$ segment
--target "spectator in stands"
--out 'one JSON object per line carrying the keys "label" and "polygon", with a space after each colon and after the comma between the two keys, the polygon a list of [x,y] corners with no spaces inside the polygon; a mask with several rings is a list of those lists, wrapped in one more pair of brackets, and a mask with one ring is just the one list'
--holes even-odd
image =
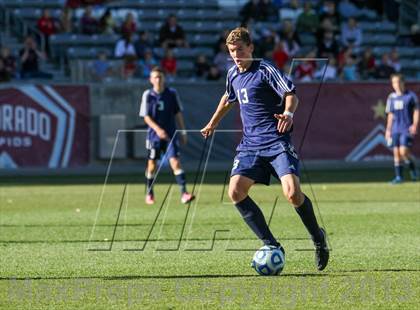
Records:
{"label": "spectator in stands", "polygon": [[185,38],[185,34],[183,28],[177,23],[177,19],[174,14],[169,15],[165,24],[160,28],[159,33],[159,41],[162,47],[165,48],[184,47],[188,47],[188,44]]}
{"label": "spectator in stands", "polygon": [[278,10],[276,6],[272,3],[272,0],[260,0],[258,6],[259,4],[260,19],[261,21],[272,22],[277,22],[279,18],[278,14]]}
{"label": "spectator in stands", "polygon": [[85,9],[84,13],[80,21],[81,33],[90,35],[98,33],[98,22],[92,15],[92,8],[88,5]]}
{"label": "spectator in stands", "polygon": [[211,65],[206,79],[210,81],[216,81],[220,79],[221,78],[221,74],[217,66],[213,64],[214,65]]}
{"label": "spectator in stands", "polygon": [[0,58],[0,83],[3,82],[9,82],[11,80],[11,76],[9,71],[7,70],[3,60],[4,59]]}
{"label": "spectator in stands", "polygon": [[376,69],[375,59],[372,52],[372,48],[371,47],[367,47],[363,52],[362,56],[359,62],[359,68],[360,75],[362,79],[369,79],[374,77]]}
{"label": "spectator in stands", "polygon": [[299,1],[297,0],[290,0],[289,5],[284,7],[280,10],[280,16],[281,20],[289,20],[295,25],[296,25],[298,17],[302,14],[303,10],[300,6]]}
{"label": "spectator in stands", "polygon": [[39,59],[46,59],[45,54],[39,50],[34,39],[31,36],[26,37],[24,43],[24,47],[20,51],[19,56],[20,54],[21,70],[20,75],[22,79],[29,78],[40,78],[51,79],[52,75],[48,73],[39,70]]}
{"label": "spectator in stands", "polygon": [[330,57],[327,63],[323,65],[320,69],[315,72],[315,78],[324,81],[332,80],[336,80],[337,78],[337,73],[336,60],[334,57]]}
{"label": "spectator in stands", "polygon": [[161,66],[165,73],[168,78],[172,79],[176,76],[177,70],[177,61],[175,57],[174,56],[172,49],[166,49],[165,54],[161,61]]}
{"label": "spectator in stands", "polygon": [[240,9],[239,14],[241,21],[242,24],[246,23],[250,20],[259,20],[262,15],[260,11],[259,0],[250,0]]}
{"label": "spectator in stands", "polygon": [[286,52],[289,56],[289,57],[293,57],[299,52],[300,48],[300,40],[298,35],[296,31],[295,30],[294,25],[288,20],[284,20],[283,23],[281,34],[281,39],[284,43],[284,47]]}
{"label": "spectator in stands", "polygon": [[152,50],[153,49],[146,49],[143,54],[143,57],[140,59],[138,64],[139,72],[140,77],[148,79],[153,68],[157,66],[158,66],[158,62],[154,57]]}
{"label": "spectator in stands", "polygon": [[343,46],[347,47],[351,45],[357,54],[359,50],[362,43],[362,29],[358,26],[356,21],[353,17],[349,18],[347,24],[343,24],[341,31],[341,38]]}
{"label": "spectator in stands", "polygon": [[289,56],[285,50],[284,47],[284,45],[282,41],[277,42],[277,43],[273,52],[272,58],[274,63],[277,67],[283,71],[284,71],[285,66],[289,58]]}
{"label": "spectator in stands", "polygon": [[122,58],[124,62],[122,68],[122,77],[125,79],[129,79],[135,74],[136,68],[137,57],[134,46],[132,42],[132,38],[131,34],[125,33],[120,40],[117,41],[114,51],[115,58]]}
{"label": "spectator in stands", "polygon": [[93,62],[91,66],[91,75],[93,80],[99,82],[103,81],[112,76],[113,72],[112,67],[107,58],[107,56],[106,52],[102,51],[98,53],[98,58],[94,61]]}
{"label": "spectator in stands", "polygon": [[337,60],[338,70],[340,75],[343,69],[346,64],[348,58],[354,56],[354,52],[352,46],[348,46],[341,49],[338,55]]}
{"label": "spectator in stands", "polygon": [[342,69],[341,74],[341,78],[345,81],[354,81],[358,79],[358,74],[356,64],[356,59],[354,55],[348,55],[345,60],[345,64]]}
{"label": "spectator in stands", "polygon": [[413,24],[410,29],[410,37],[412,44],[416,46],[420,46],[420,26],[417,24]]}
{"label": "spectator in stands", "polygon": [[128,34],[133,35],[136,31],[137,26],[135,20],[134,16],[132,12],[128,12],[121,26],[121,34]]}
{"label": "spectator in stands", "polygon": [[227,47],[225,43],[221,43],[219,47],[219,51],[215,56],[213,62],[217,67],[219,71],[222,75],[225,75],[230,67],[233,66],[234,63],[228,52],[228,51]]}
{"label": "spectator in stands", "polygon": [[395,48],[392,49],[390,56],[390,64],[394,69],[396,72],[400,72],[401,70],[401,64],[399,59],[399,55],[397,49]]}
{"label": "spectator in stands", "polygon": [[122,38],[117,41],[114,51],[114,57],[117,58],[122,58],[126,56],[131,56],[136,57],[136,53],[134,45],[132,42],[132,38],[131,34],[127,33],[125,33],[122,37]]}
{"label": "spectator in stands", "polygon": [[227,28],[226,30],[222,31],[222,33],[220,34],[218,39],[215,44],[213,50],[214,48],[214,54],[217,54],[220,50],[220,45],[221,43],[225,44],[227,38],[230,32]]}
{"label": "spectator in stands", "polygon": [[61,12],[59,20],[58,30],[63,33],[70,33],[73,31],[72,14],[73,14],[71,9],[65,6]]}
{"label": "spectator in stands", "polygon": [[200,54],[197,58],[194,65],[195,72],[195,76],[200,77],[206,77],[210,69],[210,65],[205,55],[204,54]]}
{"label": "spectator in stands", "polygon": [[316,30],[319,26],[319,20],[318,15],[313,11],[311,2],[305,2],[303,11],[298,17],[296,26],[297,32],[302,33],[310,33],[315,34]]}
{"label": "spectator in stands", "polygon": [[294,73],[296,79],[302,82],[308,82],[313,80],[315,76],[316,68],[316,63],[312,60],[315,56],[315,51],[312,51],[307,54],[305,58],[309,58],[306,60],[299,62]]}
{"label": "spectator in stands", "polygon": [[334,33],[331,31],[328,31],[324,32],[322,40],[318,43],[318,57],[327,57],[327,56],[332,54],[335,59],[338,55],[339,51],[339,45],[337,41],[334,36]]}
{"label": "spectator in stands", "polygon": [[16,60],[14,56],[12,55],[11,54],[10,49],[7,47],[5,46],[1,48],[0,57],[0,58],[3,62],[5,68],[9,73],[11,78],[15,78],[16,76]]}
{"label": "spectator in stands", "polygon": [[334,28],[334,30],[338,30],[340,25],[340,17],[336,9],[336,5],[335,1],[331,0],[326,0],[321,7],[320,11],[321,17],[320,19],[322,24],[323,20],[327,18],[331,21],[331,23]]}
{"label": "spectator in stands", "polygon": [[264,29],[262,32],[262,37],[258,45],[259,51],[258,55],[260,55],[265,58],[271,58],[272,54],[277,42],[279,41],[279,37],[277,35],[275,31],[268,29]]}
{"label": "spectator in stands", "polygon": [[39,18],[37,22],[37,26],[39,30],[43,35],[45,42],[45,50],[48,56],[49,54],[50,56],[50,46],[49,39],[52,34],[56,33],[57,30],[56,21],[51,17],[48,9],[43,9],[41,17]]}
{"label": "spectator in stands", "polygon": [[382,56],[380,65],[376,67],[375,77],[378,79],[387,79],[389,78],[391,74],[395,73],[395,69],[392,67],[390,59],[388,53],[384,53]]}
{"label": "spectator in stands", "polygon": [[110,9],[108,7],[104,13],[99,20],[99,29],[100,33],[105,34],[113,35],[116,31],[116,23],[112,15],[112,13]]}
{"label": "spectator in stands", "polygon": [[138,40],[134,42],[134,45],[137,56],[139,59],[144,58],[145,51],[148,50],[152,50],[153,48],[153,44],[151,40],[150,41],[149,33],[145,31],[140,31],[139,34]]}

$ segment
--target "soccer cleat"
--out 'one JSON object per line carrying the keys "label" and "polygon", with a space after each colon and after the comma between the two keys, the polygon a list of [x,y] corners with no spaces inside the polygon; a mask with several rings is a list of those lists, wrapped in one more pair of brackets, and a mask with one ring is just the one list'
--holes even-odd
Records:
{"label": "soccer cleat", "polygon": [[416,170],[410,170],[410,176],[412,181],[418,181],[419,176],[418,175],[418,171]]}
{"label": "soccer cleat", "polygon": [[390,183],[394,185],[396,184],[400,184],[403,183],[403,179],[400,177],[395,177]]}
{"label": "soccer cleat", "polygon": [[315,247],[315,263],[317,267],[318,270],[321,271],[327,266],[329,259],[329,251],[327,243],[326,234],[325,230],[321,227],[320,229],[323,235],[323,239],[322,242],[318,243],[314,243]]}
{"label": "soccer cleat", "polygon": [[145,199],[145,203],[149,205],[151,205],[155,203],[154,195],[150,194],[147,194]]}
{"label": "soccer cleat", "polygon": [[194,200],[195,198],[195,196],[194,195],[187,192],[186,192],[182,194],[181,198],[181,202],[184,204],[186,204]]}

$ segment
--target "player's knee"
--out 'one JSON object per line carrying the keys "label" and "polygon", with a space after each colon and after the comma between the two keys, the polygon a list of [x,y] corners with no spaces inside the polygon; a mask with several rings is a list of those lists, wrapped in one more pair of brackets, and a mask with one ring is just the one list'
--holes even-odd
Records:
{"label": "player's knee", "polygon": [[247,194],[247,192],[237,187],[232,187],[234,188],[229,188],[229,189],[228,193],[231,200],[235,203],[239,202],[246,198]]}

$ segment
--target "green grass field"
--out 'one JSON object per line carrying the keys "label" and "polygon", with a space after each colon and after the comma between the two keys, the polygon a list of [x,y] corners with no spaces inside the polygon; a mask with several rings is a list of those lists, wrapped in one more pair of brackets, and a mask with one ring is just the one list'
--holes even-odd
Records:
{"label": "green grass field", "polygon": [[420,183],[408,183],[392,187],[374,172],[359,173],[348,179],[349,172],[335,171],[313,177],[312,189],[306,182],[302,188],[311,198],[315,196],[332,249],[330,264],[324,272],[316,272],[311,242],[299,218],[282,197],[280,186],[256,186],[250,194],[271,220],[270,226],[286,250],[286,267],[279,277],[260,277],[249,266],[254,251],[261,245],[254,237],[226,197],[222,199],[223,185],[216,182],[194,188],[199,199],[188,208],[179,203],[178,187],[161,182],[156,188],[158,203],[154,206],[144,206],[143,201],[144,186],[133,179],[117,178],[105,188],[99,211],[98,207],[103,187],[99,180],[70,178],[68,180],[28,178],[26,183],[3,179],[0,186],[0,308],[5,309],[175,309],[241,308],[246,309],[304,309],[414,309],[420,306]]}

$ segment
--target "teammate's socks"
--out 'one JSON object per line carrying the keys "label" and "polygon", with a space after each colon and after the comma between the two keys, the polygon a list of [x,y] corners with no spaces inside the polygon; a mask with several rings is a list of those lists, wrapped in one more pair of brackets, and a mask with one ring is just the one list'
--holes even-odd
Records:
{"label": "teammate's socks", "polygon": [[181,187],[180,188],[182,194],[186,192],[187,192],[186,187],[186,178],[185,174],[183,170],[178,170],[180,171],[175,171],[174,173],[177,184]]}
{"label": "teammate's socks", "polygon": [[271,232],[266,222],[263,214],[260,209],[252,199],[248,195],[245,199],[235,204],[236,208],[238,209],[244,220],[252,230],[257,236],[257,237],[263,241],[265,245],[270,245],[278,247],[280,245],[274,237]]}
{"label": "teammate's socks", "polygon": [[401,179],[403,175],[403,165],[402,165],[399,163],[394,165],[395,174],[396,178],[400,178]]}
{"label": "teammate's socks", "polygon": [[311,200],[305,195],[305,198],[303,204],[295,209],[308,231],[311,236],[312,240],[316,243],[319,243],[323,241],[323,236],[321,232],[315,216]]}

